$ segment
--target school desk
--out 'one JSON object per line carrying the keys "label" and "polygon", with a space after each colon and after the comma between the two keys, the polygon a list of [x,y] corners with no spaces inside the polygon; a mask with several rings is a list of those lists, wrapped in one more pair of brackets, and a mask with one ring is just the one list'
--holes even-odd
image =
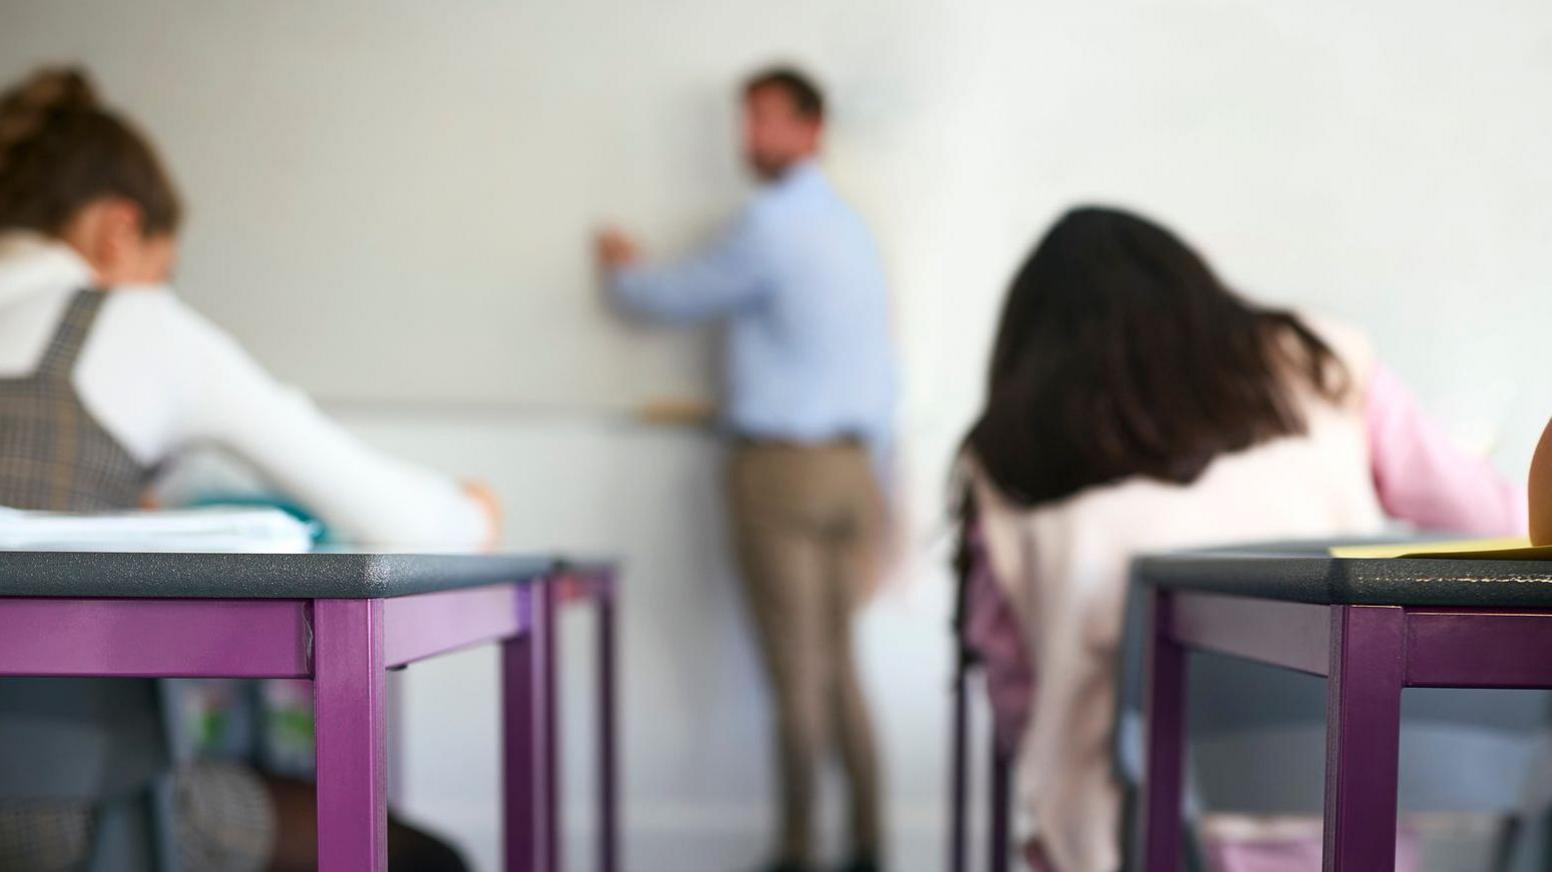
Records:
{"label": "school desk", "polygon": [[1521,560],[1332,557],[1322,542],[1187,552],[1141,558],[1133,565],[1136,582],[1151,588],[1152,601],[1143,848],[1147,872],[1175,872],[1181,866],[1186,656],[1190,650],[1212,651],[1328,678],[1324,815],[1324,869],[1356,872],[1394,869],[1396,842],[1401,691],[1407,687],[1543,689],[1552,687],[1552,562]]}
{"label": "school desk", "polygon": [[324,872],[383,872],[386,868],[386,670],[468,646],[498,642],[503,648],[501,683],[504,847],[507,870],[555,870],[560,866],[555,612],[563,598],[589,597],[601,606],[600,740],[600,866],[609,871],[614,866],[613,704],[612,639],[613,579],[607,567],[568,567],[553,560],[504,555],[350,553],[267,554],[40,552],[0,552],[0,676],[303,678],[314,682],[320,870]]}

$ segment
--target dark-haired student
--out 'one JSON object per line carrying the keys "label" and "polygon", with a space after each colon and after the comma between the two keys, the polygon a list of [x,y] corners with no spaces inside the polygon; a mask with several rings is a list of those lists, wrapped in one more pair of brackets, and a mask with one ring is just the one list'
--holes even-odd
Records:
{"label": "dark-haired student", "polygon": [[1020,825],[1032,866],[1064,872],[1106,872],[1120,868],[1120,794],[1109,762],[1116,663],[1129,560],[1140,552],[1239,541],[1374,533],[1388,516],[1425,528],[1484,535],[1514,535],[1525,530],[1525,499],[1486,464],[1457,450],[1419,411],[1412,397],[1375,358],[1365,337],[1349,328],[1254,304],[1231,291],[1198,254],[1167,230],[1133,213],[1084,207],[1062,216],[1025,262],[1008,292],[991,360],[987,400],[963,444],[963,535],[959,566],[970,589],[969,636],[988,661],[1000,733],[1016,742]]}
{"label": "dark-haired student", "polygon": [[[376,452],[327,419],[300,394],[276,382],[226,334],[183,304],[168,287],[182,211],[176,191],[149,141],[119,114],[103,106],[83,72],[45,69],[0,96],[0,505],[21,509],[90,512],[136,508],[158,468],[192,446],[215,443],[248,463],[350,541],[369,546],[403,545],[481,547],[494,537],[494,504],[487,494]],[[313,796],[309,786],[262,777],[240,766],[198,764],[178,770],[176,832],[183,868],[202,870],[308,869],[316,867]],[[94,825],[90,805],[40,785],[39,797],[0,800],[0,869],[80,869]],[[89,702],[96,693],[123,697],[131,682],[8,679],[0,685],[0,768],[28,756],[77,753],[70,733],[52,727],[48,713],[65,695]],[[395,821],[389,828],[391,868],[456,871],[464,866],[454,849]],[[126,756],[138,753],[128,738],[114,746]]]}
{"label": "dark-haired student", "polygon": [[726,397],[723,422],[732,440],[726,485],[740,573],[773,693],[780,796],[776,872],[805,872],[816,867],[813,816],[822,766],[837,756],[848,778],[850,819],[849,872],[876,872],[882,839],[879,765],[866,701],[852,651],[852,619],[876,580],[886,525],[884,499],[876,473],[891,437],[894,383],[887,286],[878,250],[865,223],[833,186],[818,162],[825,122],[823,94],[806,75],[781,67],[752,76],[742,91],[745,159],[763,186],[716,243],[676,263],[648,263],[621,231],[605,231],[598,240],[598,255],[615,301],[631,315],[674,324],[719,322],[725,325]]}

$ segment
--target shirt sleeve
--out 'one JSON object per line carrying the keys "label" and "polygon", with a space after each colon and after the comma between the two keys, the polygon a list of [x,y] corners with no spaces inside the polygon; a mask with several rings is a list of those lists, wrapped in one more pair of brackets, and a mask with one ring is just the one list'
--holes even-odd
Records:
{"label": "shirt sleeve", "polygon": [[1384,366],[1376,366],[1371,377],[1365,412],[1372,474],[1379,499],[1386,514],[1424,529],[1487,536],[1523,535],[1527,526],[1527,501],[1525,491],[1506,481],[1486,460],[1466,454],[1421,410],[1415,397],[1398,378]]}
{"label": "shirt sleeve", "polygon": [[481,507],[452,479],[399,460],[369,446],[320,412],[301,392],[277,382],[245,352],[233,338],[164,292],[124,292],[112,323],[99,323],[92,341],[104,340],[97,365],[139,368],[137,393],[159,396],[145,407],[161,409],[160,420],[118,423],[139,431],[142,444],[149,435],[161,457],[197,443],[216,444],[247,462],[276,487],[309,509],[342,539],[366,547],[415,546],[470,548],[489,539],[489,521]]}
{"label": "shirt sleeve", "polygon": [[667,323],[691,323],[719,317],[753,304],[770,290],[771,278],[766,251],[768,243],[758,211],[751,208],[741,216],[710,246],[682,261],[673,264],[630,266],[616,270],[610,278],[610,289],[619,306],[633,315]]}

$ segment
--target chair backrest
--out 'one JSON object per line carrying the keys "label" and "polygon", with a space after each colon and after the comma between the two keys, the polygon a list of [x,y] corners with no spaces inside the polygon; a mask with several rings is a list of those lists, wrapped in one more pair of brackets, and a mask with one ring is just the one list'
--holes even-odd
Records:
{"label": "chair backrest", "polygon": [[0,793],[0,798],[77,800],[90,802],[138,791],[170,766],[163,714],[155,681],[140,679],[10,678],[0,680]]}
{"label": "chair backrest", "polygon": [[95,809],[91,842],[85,872],[181,872],[172,822],[172,780],[170,776],[156,778],[146,789],[98,803]]}
{"label": "chair backrest", "polygon": [[171,837],[170,786],[171,755],[168,737],[168,713],[156,681],[139,679],[0,679],[0,799],[53,799],[90,805],[93,809],[87,872],[174,872],[176,863]]}

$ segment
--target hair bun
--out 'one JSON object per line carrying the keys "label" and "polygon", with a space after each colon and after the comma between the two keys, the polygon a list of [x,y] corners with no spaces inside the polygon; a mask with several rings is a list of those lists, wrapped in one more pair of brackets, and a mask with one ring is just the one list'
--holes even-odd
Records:
{"label": "hair bun", "polygon": [[53,112],[96,109],[99,105],[95,89],[84,70],[72,67],[41,68],[26,79],[0,96],[0,152],[36,133]]}

